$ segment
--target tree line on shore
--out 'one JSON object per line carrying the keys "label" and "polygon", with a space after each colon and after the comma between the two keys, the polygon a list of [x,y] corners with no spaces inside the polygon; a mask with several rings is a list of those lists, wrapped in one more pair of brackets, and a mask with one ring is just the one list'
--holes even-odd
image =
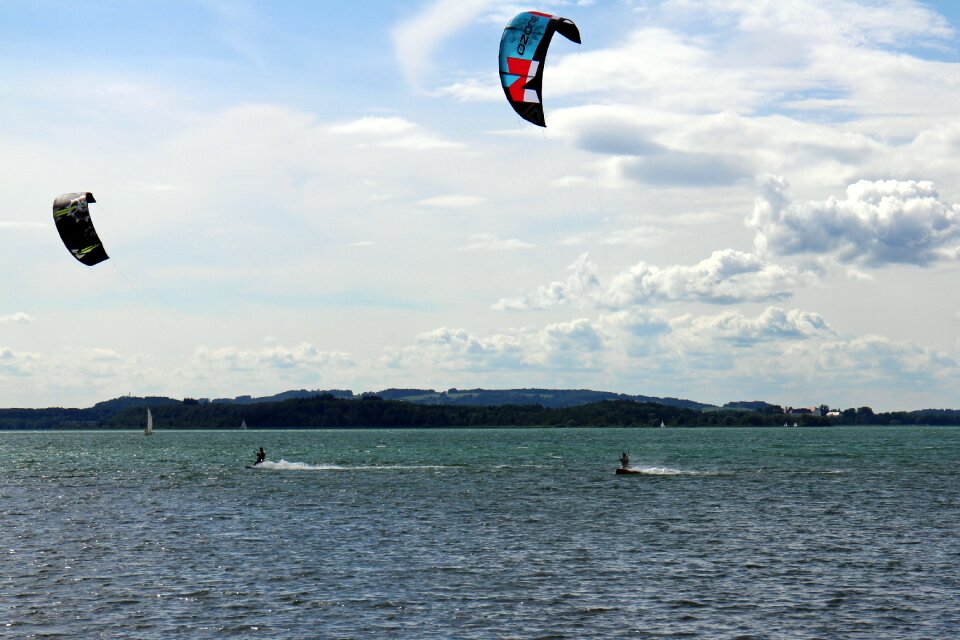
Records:
{"label": "tree line on shore", "polygon": [[[561,408],[546,408],[537,404],[514,404],[491,406],[438,406],[383,399],[372,395],[356,399],[337,398],[331,395],[318,395],[312,397],[245,405],[198,402],[190,399],[181,401],[168,398],[128,398],[124,402],[102,403],[90,409],[0,409],[0,429],[143,429],[146,406],[151,408],[155,429],[238,429],[242,423],[254,429],[384,428],[445,427],[609,427],[710,426],[725,427],[748,426],[778,426],[785,418],[783,412],[727,409],[699,411],[680,407],[625,400],[611,400]],[[786,421],[805,427],[861,425],[960,425],[960,410],[940,410],[876,413],[867,406],[829,417],[812,414],[786,416]]]}

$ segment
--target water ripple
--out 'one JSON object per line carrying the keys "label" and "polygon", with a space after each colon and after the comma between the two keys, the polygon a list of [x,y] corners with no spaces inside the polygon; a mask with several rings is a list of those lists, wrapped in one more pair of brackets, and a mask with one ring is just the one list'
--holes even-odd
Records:
{"label": "water ripple", "polygon": [[[948,638],[960,633],[960,555],[954,539],[960,524],[960,430],[664,430],[463,430],[234,433],[159,433],[147,442],[130,434],[0,434],[0,509],[3,517],[0,634],[12,637],[227,638],[615,638]],[[252,471],[243,469],[250,451],[261,444],[279,460]],[[616,456],[626,448],[645,474],[615,477]]]}

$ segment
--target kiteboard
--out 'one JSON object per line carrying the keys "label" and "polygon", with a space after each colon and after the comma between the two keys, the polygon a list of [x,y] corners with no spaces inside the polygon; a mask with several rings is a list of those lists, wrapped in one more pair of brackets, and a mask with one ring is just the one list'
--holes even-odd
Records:
{"label": "kiteboard", "polygon": [[644,471],[636,469],[628,468],[621,468],[616,469],[615,473],[618,475],[643,475]]}

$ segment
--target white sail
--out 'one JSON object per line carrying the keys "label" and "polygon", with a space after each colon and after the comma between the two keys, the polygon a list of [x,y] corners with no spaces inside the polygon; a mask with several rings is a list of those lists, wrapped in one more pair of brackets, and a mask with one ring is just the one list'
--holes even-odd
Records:
{"label": "white sail", "polygon": [[152,435],[153,429],[153,424],[152,413],[148,407],[146,418],[146,426],[144,431],[144,435]]}
{"label": "white sail", "polygon": [[243,419],[240,428],[240,429],[245,430],[248,428],[246,423]]}

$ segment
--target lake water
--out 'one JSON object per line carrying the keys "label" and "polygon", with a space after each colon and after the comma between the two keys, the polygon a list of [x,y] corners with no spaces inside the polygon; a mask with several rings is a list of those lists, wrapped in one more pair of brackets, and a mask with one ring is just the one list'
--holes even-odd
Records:
{"label": "lake water", "polygon": [[[823,638],[960,638],[960,428],[909,428],[597,429],[537,429],[158,432],[149,439],[136,432],[0,432],[0,637],[23,638]],[[622,448],[644,475],[613,475]],[[270,461],[257,469],[244,469],[262,445]]]}

